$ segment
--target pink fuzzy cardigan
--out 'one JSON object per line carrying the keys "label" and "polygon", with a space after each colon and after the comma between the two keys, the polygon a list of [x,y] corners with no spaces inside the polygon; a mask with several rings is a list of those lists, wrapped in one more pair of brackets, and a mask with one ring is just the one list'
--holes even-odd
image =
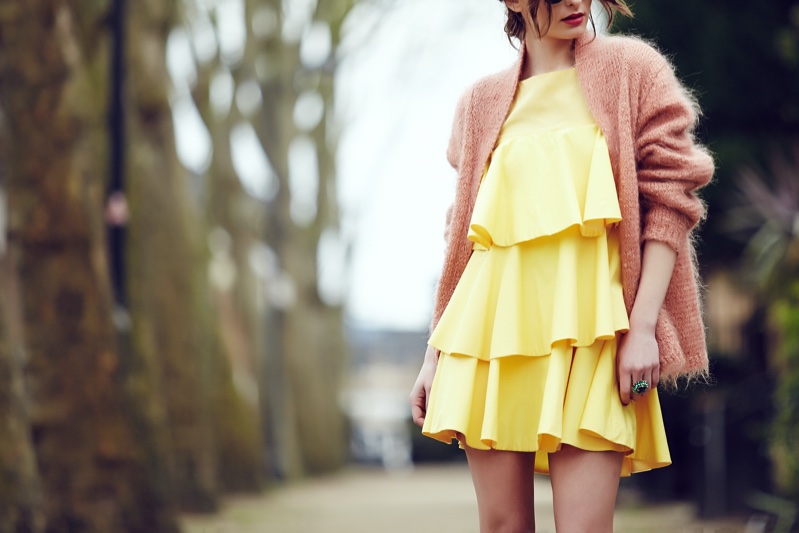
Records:
{"label": "pink fuzzy cardigan", "polygon": [[[698,114],[696,103],[678,81],[669,62],[647,43],[633,37],[603,36],[587,32],[575,44],[575,66],[586,101],[607,141],[623,219],[620,226],[623,293],[628,313],[632,310],[641,274],[643,242],[648,239],[663,241],[677,251],[677,261],[655,330],[659,348],[661,379],[674,381],[679,376],[695,377],[707,375],[708,360],[692,231],[706,213],[705,205],[695,192],[711,180],[714,170],[713,159],[692,137]],[[511,68],[480,80],[465,92],[458,103],[447,154],[449,162],[458,172],[455,200],[447,215],[447,246],[442,273],[437,286],[431,331],[436,325],[448,303],[471,255],[472,243],[466,238],[480,179],[512,103],[526,54],[522,45],[518,60]]]}

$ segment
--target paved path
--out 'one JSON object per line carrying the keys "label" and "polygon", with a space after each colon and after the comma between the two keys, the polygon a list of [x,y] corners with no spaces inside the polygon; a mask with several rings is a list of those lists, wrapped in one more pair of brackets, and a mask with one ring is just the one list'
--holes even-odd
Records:
{"label": "paved path", "polygon": [[[408,471],[386,472],[380,469],[354,466],[336,474],[292,483],[259,495],[235,497],[228,500],[219,514],[212,516],[185,515],[182,520],[184,533],[478,533],[476,503],[468,468],[464,462],[450,465],[421,466]],[[734,521],[704,523],[694,520],[692,507],[686,504],[671,504],[663,506],[639,506],[632,503],[618,506],[615,522],[617,532],[735,533],[744,531],[744,524]],[[538,533],[555,533],[552,517],[552,499],[548,477],[536,477],[536,512]]]}

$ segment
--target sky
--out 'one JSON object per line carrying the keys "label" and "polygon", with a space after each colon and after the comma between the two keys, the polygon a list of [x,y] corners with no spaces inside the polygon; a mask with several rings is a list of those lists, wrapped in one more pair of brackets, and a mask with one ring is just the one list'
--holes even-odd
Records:
{"label": "sky", "polygon": [[352,13],[341,52],[343,61],[337,76],[337,116],[343,128],[338,151],[338,183],[344,237],[353,244],[345,280],[345,306],[347,319],[358,327],[403,330],[425,330],[430,322],[435,286],[443,260],[445,213],[454,196],[455,172],[446,161],[446,152],[455,106],[461,93],[480,77],[505,68],[517,58],[504,33],[504,8],[500,2],[485,0],[408,0],[364,6]]}

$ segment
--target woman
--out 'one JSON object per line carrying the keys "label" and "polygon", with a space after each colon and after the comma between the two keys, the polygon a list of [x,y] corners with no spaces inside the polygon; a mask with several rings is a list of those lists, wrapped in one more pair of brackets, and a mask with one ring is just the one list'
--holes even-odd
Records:
{"label": "woman", "polygon": [[[512,68],[476,82],[459,100],[447,155],[458,174],[456,197],[447,217],[447,253],[438,287],[428,351],[410,397],[413,419],[427,436],[449,443],[454,437],[466,453],[476,492],[482,533],[534,531],[532,471],[550,474],[553,491],[557,531],[611,531],[619,477],[671,464],[657,393],[657,384],[705,378],[708,364],[691,232],[705,215],[705,206],[695,193],[713,177],[713,160],[692,136],[698,113],[695,102],[676,79],[669,63],[651,46],[636,38],[595,34],[589,0],[504,0],[507,10],[506,34],[521,41],[519,59]],[[611,20],[615,13],[631,14],[623,0],[599,0]]]}

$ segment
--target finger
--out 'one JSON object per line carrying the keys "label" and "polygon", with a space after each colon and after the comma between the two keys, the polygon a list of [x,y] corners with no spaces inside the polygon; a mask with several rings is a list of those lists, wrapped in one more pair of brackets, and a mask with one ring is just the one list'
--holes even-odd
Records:
{"label": "finger", "polygon": [[632,391],[631,396],[634,401],[643,398],[646,394],[651,386],[651,375],[645,372],[637,377],[631,379],[631,383],[634,384],[639,381],[645,381],[647,384],[647,388],[641,393],[636,393],[631,385],[631,389]]}
{"label": "finger", "polygon": [[419,392],[413,391],[410,399],[412,419],[415,424],[421,426],[423,425],[426,413],[426,398],[423,397],[423,389],[420,387]]}
{"label": "finger", "polygon": [[626,372],[619,372],[619,391],[620,397],[622,404],[626,406],[630,403],[631,397],[631,375]]}
{"label": "finger", "polygon": [[413,404],[412,407],[412,418],[415,424],[421,427],[424,423],[426,412],[426,410],[422,408],[420,404]]}
{"label": "finger", "polygon": [[[646,379],[646,375],[645,373],[635,377],[632,381],[633,385],[637,382],[642,380],[647,382],[648,385],[649,381]],[[638,400],[642,398],[646,393],[646,389],[643,393],[638,393],[634,392],[634,388],[633,391],[632,396],[633,400]]]}
{"label": "finger", "polygon": [[430,396],[430,391],[431,385],[426,384],[424,387],[424,393],[425,397],[424,399],[425,411],[427,410]]}
{"label": "finger", "polygon": [[659,365],[653,369],[652,374],[652,381],[651,386],[653,389],[658,387],[659,382],[660,378],[660,374]]}

